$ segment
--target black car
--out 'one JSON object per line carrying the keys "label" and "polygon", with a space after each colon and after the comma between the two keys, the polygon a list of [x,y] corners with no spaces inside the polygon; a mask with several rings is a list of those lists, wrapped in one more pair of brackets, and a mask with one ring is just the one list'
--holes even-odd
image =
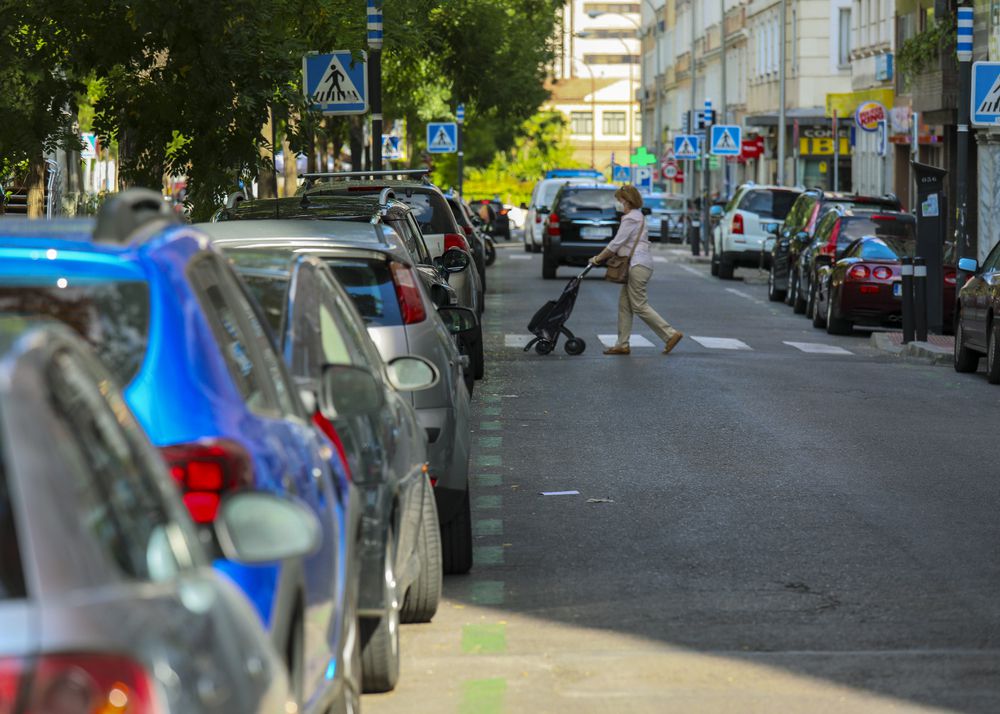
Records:
{"label": "black car", "polygon": [[613,238],[619,227],[622,214],[616,211],[614,195],[618,186],[605,184],[567,184],[560,188],[553,200],[549,215],[544,218],[542,275],[546,279],[555,278],[557,269],[560,265],[584,266],[590,258],[596,256]]}
{"label": "black car", "polygon": [[820,282],[817,278],[821,269],[831,265],[842,257],[846,249],[856,240],[865,236],[889,237],[915,241],[917,223],[913,215],[898,211],[878,211],[837,205],[827,210],[817,224],[813,240],[800,252],[797,269],[799,291],[806,296],[801,311],[797,302],[794,308],[796,312],[805,312],[810,318],[814,317],[817,293]]}
{"label": "black car", "polygon": [[489,212],[489,219],[488,224],[490,234],[494,236],[498,239],[511,240],[511,234],[509,212],[500,200],[496,199],[479,199],[471,202],[473,208],[478,212],[481,205],[486,205]]}
{"label": "black car", "polygon": [[480,278],[484,293],[487,289],[486,266],[486,252],[485,239],[477,230],[462,199],[453,193],[447,193],[445,197],[458,225],[462,230],[473,250],[473,256]]}
{"label": "black car", "polygon": [[828,209],[835,206],[880,209],[898,211],[902,209],[899,200],[891,194],[879,197],[809,189],[802,193],[792,206],[772,247],[768,283],[768,298],[773,301],[784,301],[790,305],[795,305],[800,313],[805,310],[806,293],[799,293],[798,286],[797,262],[800,251],[811,242],[818,221]]}
{"label": "black car", "polygon": [[1000,243],[989,252],[981,267],[973,258],[963,258],[959,263],[959,269],[973,274],[959,291],[958,304],[958,313],[955,318],[954,367],[957,372],[973,372],[977,370],[981,358],[984,354],[987,360],[986,369],[988,381],[993,384],[1000,383],[1000,314]]}

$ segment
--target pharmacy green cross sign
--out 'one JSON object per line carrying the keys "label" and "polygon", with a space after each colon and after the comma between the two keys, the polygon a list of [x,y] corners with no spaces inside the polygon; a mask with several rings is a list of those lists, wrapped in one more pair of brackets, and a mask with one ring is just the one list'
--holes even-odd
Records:
{"label": "pharmacy green cross sign", "polygon": [[638,166],[648,166],[657,163],[656,155],[648,152],[644,146],[640,146],[637,150],[636,153],[630,156],[631,165]]}

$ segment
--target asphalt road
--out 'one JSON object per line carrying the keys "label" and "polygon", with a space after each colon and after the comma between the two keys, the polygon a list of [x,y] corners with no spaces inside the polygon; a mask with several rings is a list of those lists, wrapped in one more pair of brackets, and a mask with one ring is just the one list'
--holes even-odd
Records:
{"label": "asphalt road", "polygon": [[[645,324],[635,329],[654,346],[633,346],[631,357],[603,357],[597,335],[614,333],[618,286],[588,277],[568,326],[589,343],[584,356],[526,354],[516,347],[535,308],[557,295],[574,270],[561,268],[558,281],[542,281],[540,257],[503,246],[491,274],[487,311],[488,377],[477,386],[473,491],[477,564],[469,576],[445,578],[445,600],[433,624],[403,628],[403,675],[396,693],[364,698],[366,712],[493,714],[501,712],[830,712],[921,711],[1000,712],[1000,476],[996,456],[1000,392],[980,375],[958,375],[948,367],[905,363],[872,350],[866,336],[830,337],[784,306],[767,303],[762,276],[739,270],[750,280],[722,283],[708,276],[707,266],[682,264],[660,253],[650,288],[651,304],[687,336],[667,358]],[[579,495],[540,495],[544,491],[579,491]]]}

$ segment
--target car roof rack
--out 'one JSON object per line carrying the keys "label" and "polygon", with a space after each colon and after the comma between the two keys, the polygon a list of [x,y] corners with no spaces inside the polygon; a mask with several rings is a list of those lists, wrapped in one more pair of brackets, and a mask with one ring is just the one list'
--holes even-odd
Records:
{"label": "car roof rack", "polygon": [[154,190],[141,188],[130,188],[109,198],[98,211],[93,236],[95,241],[100,242],[124,244],[141,228],[154,223],[169,224],[181,223],[179,218],[173,213],[160,192]]}
{"label": "car roof rack", "polygon": [[399,169],[372,171],[326,172],[308,172],[299,174],[299,178],[304,180],[306,189],[310,187],[319,179],[372,179],[379,178],[418,179],[425,183],[430,183],[429,179],[430,169]]}

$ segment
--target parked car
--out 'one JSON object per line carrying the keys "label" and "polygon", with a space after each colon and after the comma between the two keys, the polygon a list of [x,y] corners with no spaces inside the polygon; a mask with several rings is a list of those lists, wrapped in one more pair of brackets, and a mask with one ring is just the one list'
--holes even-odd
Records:
{"label": "parked car", "polygon": [[683,242],[688,233],[690,222],[690,216],[685,213],[685,200],[683,196],[671,194],[654,192],[644,196],[644,206],[650,209],[650,213],[647,219],[650,241],[666,241],[679,243]]}
{"label": "parked car", "polygon": [[[849,334],[855,326],[894,327],[900,325],[902,312],[901,257],[915,257],[916,241],[912,235],[885,233],[881,236],[867,235],[850,244],[834,264],[820,267],[817,277],[813,311],[813,325],[820,328],[825,327],[829,334]],[[950,324],[954,310],[956,273],[953,266],[946,266],[943,272],[943,299],[945,324]]]}
{"label": "parked car", "polygon": [[73,231],[43,224],[0,224],[0,312],[49,317],[64,322],[88,340],[125,390],[127,403],[169,465],[195,523],[209,529],[227,493],[250,487],[278,494],[292,494],[307,504],[322,525],[321,546],[308,557],[278,564],[247,566],[218,557],[214,564],[244,590],[271,633],[272,643],[286,658],[298,711],[319,712],[354,707],[361,689],[356,607],[357,561],[354,550],[360,512],[341,459],[322,432],[313,425],[275,347],[266,324],[230,265],[199,230],[179,225],[157,191],[130,190],[104,203],[94,227],[85,221]]}
{"label": "parked car", "polygon": [[958,262],[959,269],[971,274],[959,292],[955,328],[954,369],[959,372],[972,372],[977,371],[981,357],[986,356],[986,372],[988,381],[992,384],[1000,384],[1000,292],[1000,244],[994,246],[980,266],[975,259],[964,258]]}
{"label": "parked car", "polygon": [[[163,462],[132,415],[112,377],[77,335],[55,322],[35,323],[18,316],[0,318],[0,708],[4,712],[153,712],[191,714],[285,711],[289,693],[287,674],[249,601],[232,583],[211,568],[209,557]],[[228,559],[253,564],[303,556],[319,546],[320,526],[309,508],[271,494],[245,490],[224,497],[211,533]],[[19,691],[21,704],[11,701]]]}
{"label": "parked car", "polygon": [[891,237],[906,241],[916,241],[916,221],[912,215],[896,211],[875,211],[853,207],[833,206],[827,210],[817,225],[813,239],[808,246],[801,250],[799,256],[797,289],[806,295],[805,313],[810,319],[814,317],[820,271],[828,267],[842,256],[847,247],[862,236]]}
{"label": "parked car", "polygon": [[562,186],[569,184],[593,185],[604,180],[593,176],[584,176],[575,173],[565,176],[561,175],[545,178],[534,185],[529,203],[521,204],[521,208],[526,211],[523,230],[525,251],[537,253],[542,251],[545,236],[547,228],[547,222],[556,194]]}
{"label": "parked car", "polygon": [[473,255],[483,288],[485,293],[487,284],[486,273],[486,237],[480,233],[465,202],[456,194],[449,192],[446,196],[449,206],[457,223],[473,248]]}
{"label": "parked car", "polygon": [[477,210],[483,205],[488,206],[490,213],[490,220],[488,223],[488,228],[491,235],[497,238],[509,241],[512,239],[509,214],[509,209],[497,198],[491,199],[479,199],[471,202],[472,207]]}
{"label": "parked car", "polygon": [[356,403],[339,408],[331,421],[317,411],[313,417],[344,451],[363,506],[360,556],[361,570],[358,611],[362,619],[362,668],[366,691],[388,691],[395,687],[399,672],[399,621],[429,622],[437,610],[441,589],[441,546],[437,511],[427,471],[426,437],[408,397],[400,393],[400,370],[415,370],[414,361],[426,364],[429,378],[406,392],[433,387],[439,377],[432,365],[415,356],[400,357],[386,366],[353,303],[321,258],[296,252],[295,244],[286,242],[262,248],[252,240],[227,243],[225,251],[265,311],[294,380],[318,394],[325,372],[332,365],[349,367],[343,374],[355,384],[343,392]]}
{"label": "parked car", "polygon": [[250,241],[262,248],[275,245],[291,247],[297,254],[318,256],[327,264],[358,309],[383,360],[387,362],[408,354],[420,355],[433,364],[440,374],[440,381],[434,388],[410,394],[421,426],[427,435],[429,466],[441,526],[443,568],[445,573],[466,573],[472,565],[471,505],[469,493],[470,413],[469,394],[463,379],[462,359],[452,335],[475,323],[475,316],[469,309],[451,308],[444,322],[414,272],[411,255],[396,235],[379,224],[334,220],[247,220],[219,222],[210,228],[215,245],[227,251]]}
{"label": "parked car", "polygon": [[740,186],[725,208],[724,213],[713,232],[713,244],[711,260],[711,273],[722,279],[732,279],[736,267],[761,267],[762,251],[765,241],[778,234],[789,211],[801,192],[797,189],[748,183]]}
{"label": "parked car", "polygon": [[819,219],[827,210],[836,206],[866,208],[874,210],[901,211],[901,205],[898,199],[890,194],[880,197],[866,196],[813,189],[808,189],[799,195],[790,209],[775,241],[769,246],[770,254],[768,284],[768,298],[776,302],[784,301],[793,306],[800,312],[804,312],[807,293],[798,290],[798,275],[797,270],[799,254],[811,241]]}
{"label": "parked car", "polygon": [[563,185],[552,199],[550,212],[546,219],[542,266],[542,274],[545,279],[555,278],[557,269],[560,265],[584,266],[590,258],[598,254],[611,240],[619,228],[622,215],[616,211],[614,195],[618,187],[614,185],[572,183]]}

